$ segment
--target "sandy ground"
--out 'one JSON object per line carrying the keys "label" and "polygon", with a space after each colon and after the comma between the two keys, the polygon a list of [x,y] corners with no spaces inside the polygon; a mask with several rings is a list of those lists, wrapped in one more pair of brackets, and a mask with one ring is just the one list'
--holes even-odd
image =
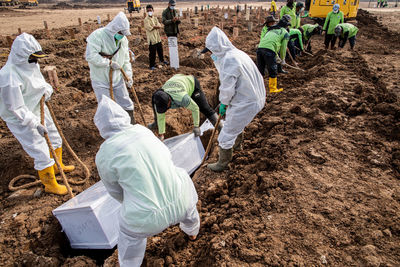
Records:
{"label": "sandy ground", "polygon": [[[191,243],[176,225],[149,239],[143,266],[400,266],[400,260],[400,134],[400,107],[399,103],[400,51],[399,29],[391,26],[393,18],[399,24],[399,17],[390,12],[379,12],[377,16],[360,10],[356,23],[360,30],[355,51],[343,50],[327,51],[323,50],[323,36],[317,36],[312,42],[314,56],[299,58],[300,67],[306,72],[294,71],[278,77],[278,83],[286,90],[276,95],[268,95],[266,106],[246,129],[243,150],[236,152],[228,170],[220,174],[213,173],[204,168],[199,169],[193,179],[200,198],[198,208],[202,222],[198,240]],[[40,186],[12,193],[8,188],[8,183],[14,176],[26,173],[35,174],[33,163],[7,128],[0,120],[0,249],[0,266],[116,266],[117,251],[88,251],[72,250],[57,221],[50,212],[69,198],[41,193]],[[50,57],[41,62],[41,66],[56,65],[62,86],[60,92],[55,93],[51,100],[64,133],[75,151],[89,167],[93,175],[84,186],[73,186],[74,193],[79,193],[99,180],[94,163],[94,156],[103,141],[92,121],[97,105],[90,83],[88,66],[83,58],[86,36],[99,26],[90,22],[82,29],[72,26],[53,29],[51,38],[47,38],[43,30],[31,31]],[[212,106],[217,106],[217,72],[210,58],[196,59],[191,57],[194,48],[203,48],[205,36],[213,24],[210,20],[203,31],[197,29],[188,21],[183,21],[179,43],[181,67],[178,72],[197,76]],[[148,70],[147,46],[143,35],[135,26],[129,41],[138,59],[133,64],[134,84],[148,121],[153,117],[150,104],[151,94],[176,72],[166,67],[153,71]],[[225,24],[224,30],[236,46],[255,60],[255,50],[261,29],[253,16],[254,30],[247,33],[247,23],[243,18],[239,20],[240,36],[234,40],[232,22]],[[174,110],[167,113],[167,137],[190,131],[192,127],[190,111]],[[0,39],[0,67],[6,62],[9,49],[4,39]],[[68,29],[74,29],[77,39],[69,40]],[[209,18],[217,24],[221,19],[221,15],[217,13]],[[213,149],[208,163],[217,159],[217,149]],[[140,25],[141,17],[134,17],[131,25]],[[82,174],[79,169],[69,176],[78,179]],[[72,158],[66,152],[65,161],[71,164]],[[87,10],[90,14],[97,15],[97,10]],[[18,16],[7,20],[20,21]]]}

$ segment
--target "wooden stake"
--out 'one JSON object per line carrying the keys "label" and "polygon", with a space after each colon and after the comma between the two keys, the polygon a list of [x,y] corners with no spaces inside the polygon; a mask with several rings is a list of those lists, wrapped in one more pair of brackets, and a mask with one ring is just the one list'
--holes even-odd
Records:
{"label": "wooden stake", "polygon": [[18,28],[18,31],[19,35],[23,33],[22,32],[21,28]]}
{"label": "wooden stake", "polygon": [[11,48],[13,41],[12,37],[11,36],[7,36],[7,38],[6,36],[7,42],[10,48]]}
{"label": "wooden stake", "polygon": [[78,22],[80,27],[82,27],[82,22],[81,18],[78,18]]}

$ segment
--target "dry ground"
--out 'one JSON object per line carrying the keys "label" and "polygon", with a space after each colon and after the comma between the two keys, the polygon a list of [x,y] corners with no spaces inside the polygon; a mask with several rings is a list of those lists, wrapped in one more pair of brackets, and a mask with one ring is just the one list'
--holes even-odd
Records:
{"label": "dry ground", "polygon": [[[202,221],[199,239],[190,243],[177,227],[172,227],[155,237],[149,239],[144,266],[350,266],[400,266],[400,188],[399,184],[400,158],[400,117],[399,94],[400,60],[399,29],[387,24],[392,13],[382,11],[377,18],[365,11],[360,11],[356,24],[360,29],[355,52],[344,50],[329,51],[321,50],[323,37],[317,37],[313,42],[314,56],[300,58],[300,65],[306,72],[293,71],[277,80],[286,89],[278,95],[267,95],[267,105],[245,130],[244,150],[235,153],[229,170],[217,175],[202,167],[193,178],[199,194],[199,209]],[[116,251],[72,251],[51,211],[69,198],[43,194],[34,197],[35,188],[12,194],[6,187],[13,176],[25,173],[34,174],[33,163],[4,124],[0,122],[0,239],[0,264],[4,266],[94,266],[99,265],[114,266],[116,262]],[[57,116],[71,145],[92,171],[93,175],[84,187],[74,186],[74,192],[80,192],[99,180],[94,163],[94,157],[102,140],[92,121],[97,104],[90,85],[88,65],[83,58],[85,47],[84,39],[97,26],[90,22],[82,29],[75,27],[76,39],[71,41],[66,31],[72,27],[54,29],[50,40],[41,30],[32,32],[50,56],[40,65],[56,65],[62,85],[61,91],[54,94],[52,102],[55,107]],[[190,55],[193,49],[203,47],[205,35],[185,20],[180,38],[181,73],[197,75],[212,106],[217,104],[217,73],[209,57],[203,60],[193,59]],[[168,68],[162,68],[152,72],[148,70],[147,46],[135,27],[130,38],[132,48],[138,56],[133,66],[135,86],[145,111],[146,120],[152,119],[150,103],[151,94],[176,72]],[[241,35],[232,43],[255,59],[255,48],[261,28],[257,25],[253,32],[247,33],[247,24],[240,19]],[[171,111],[167,118],[167,129],[169,137],[191,130],[190,112]],[[0,66],[4,65],[9,50],[3,38],[0,44]],[[229,23],[224,30],[231,38],[233,30]],[[208,162],[215,160],[218,152],[215,148]],[[132,19],[132,25],[140,25],[139,16]],[[222,16],[215,16],[214,23],[218,22]],[[79,169],[72,176],[81,176]],[[66,154],[66,162],[72,158]]]}

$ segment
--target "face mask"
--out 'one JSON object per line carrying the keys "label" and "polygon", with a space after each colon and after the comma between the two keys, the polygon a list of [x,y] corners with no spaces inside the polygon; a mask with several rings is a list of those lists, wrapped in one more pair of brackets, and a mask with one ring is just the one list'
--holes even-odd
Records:
{"label": "face mask", "polygon": [[218,57],[216,55],[212,54],[211,53],[211,58],[214,62],[217,61]]}
{"label": "face mask", "polygon": [[149,13],[148,11],[148,15],[151,17],[153,14],[154,13],[150,11]]}
{"label": "face mask", "polygon": [[170,9],[173,10],[175,9],[175,6],[170,6]]}
{"label": "face mask", "polygon": [[34,58],[28,59],[28,63],[33,63],[37,64],[38,63],[38,59],[36,57],[32,57]]}
{"label": "face mask", "polygon": [[119,41],[125,36],[117,33],[114,35],[114,38],[118,41]]}

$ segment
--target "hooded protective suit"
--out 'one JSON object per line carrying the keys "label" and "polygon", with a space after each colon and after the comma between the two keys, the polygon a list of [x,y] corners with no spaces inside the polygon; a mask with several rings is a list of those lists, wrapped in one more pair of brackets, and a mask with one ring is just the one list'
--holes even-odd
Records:
{"label": "hooded protective suit", "polygon": [[[43,95],[49,99],[53,91],[51,85],[46,82],[40,71],[39,63],[28,63],[29,56],[35,52],[42,50],[41,46],[32,35],[23,33],[14,40],[6,65],[0,71],[0,116],[6,123],[9,129],[21,144],[23,148],[34,161],[34,168],[37,170],[42,170],[53,165],[55,161],[50,158],[49,150],[46,141],[38,132],[37,127],[40,123],[40,100]],[[57,131],[47,107],[45,107],[45,125],[48,130],[48,134],[54,148],[58,148],[62,146],[62,140]]]}
{"label": "hooded protective suit", "polygon": [[[132,68],[130,63],[128,43],[128,39],[124,36],[119,42],[113,36],[120,31],[129,33],[129,22],[126,16],[123,12],[119,12],[115,18],[103,28],[98,29],[91,33],[87,39],[86,60],[89,62],[91,83],[99,103],[103,94],[109,96],[109,84],[110,59],[104,57],[99,54],[101,52],[107,55],[112,55],[115,53],[111,60],[118,63],[124,70],[129,78],[132,78]],[[119,104],[126,110],[133,110],[133,103],[130,98],[120,70],[113,70],[113,87],[115,100]]]}
{"label": "hooded protective suit", "polygon": [[94,120],[96,125],[105,141],[101,146],[96,156],[96,164],[100,177],[111,196],[122,203],[119,220],[120,232],[118,243],[118,249],[120,266],[141,266],[146,246],[147,237],[160,233],[169,226],[179,223],[182,230],[189,235],[197,235],[200,227],[200,221],[196,206],[198,199],[196,191],[189,175],[182,169],[175,166],[172,161],[170,151],[150,130],[138,124],[131,126],[129,116],[124,110],[108,97],[103,96],[96,113]]}
{"label": "hooded protective suit", "polygon": [[226,35],[219,28],[214,27],[208,35],[206,39],[206,47],[218,58],[214,63],[219,72],[220,86],[219,88],[220,92],[219,99],[222,104],[228,105],[224,126],[218,137],[219,146],[224,149],[228,149],[232,148],[237,137],[252,120],[260,110],[264,107],[266,95],[264,81],[255,64],[247,54],[233,46]]}

